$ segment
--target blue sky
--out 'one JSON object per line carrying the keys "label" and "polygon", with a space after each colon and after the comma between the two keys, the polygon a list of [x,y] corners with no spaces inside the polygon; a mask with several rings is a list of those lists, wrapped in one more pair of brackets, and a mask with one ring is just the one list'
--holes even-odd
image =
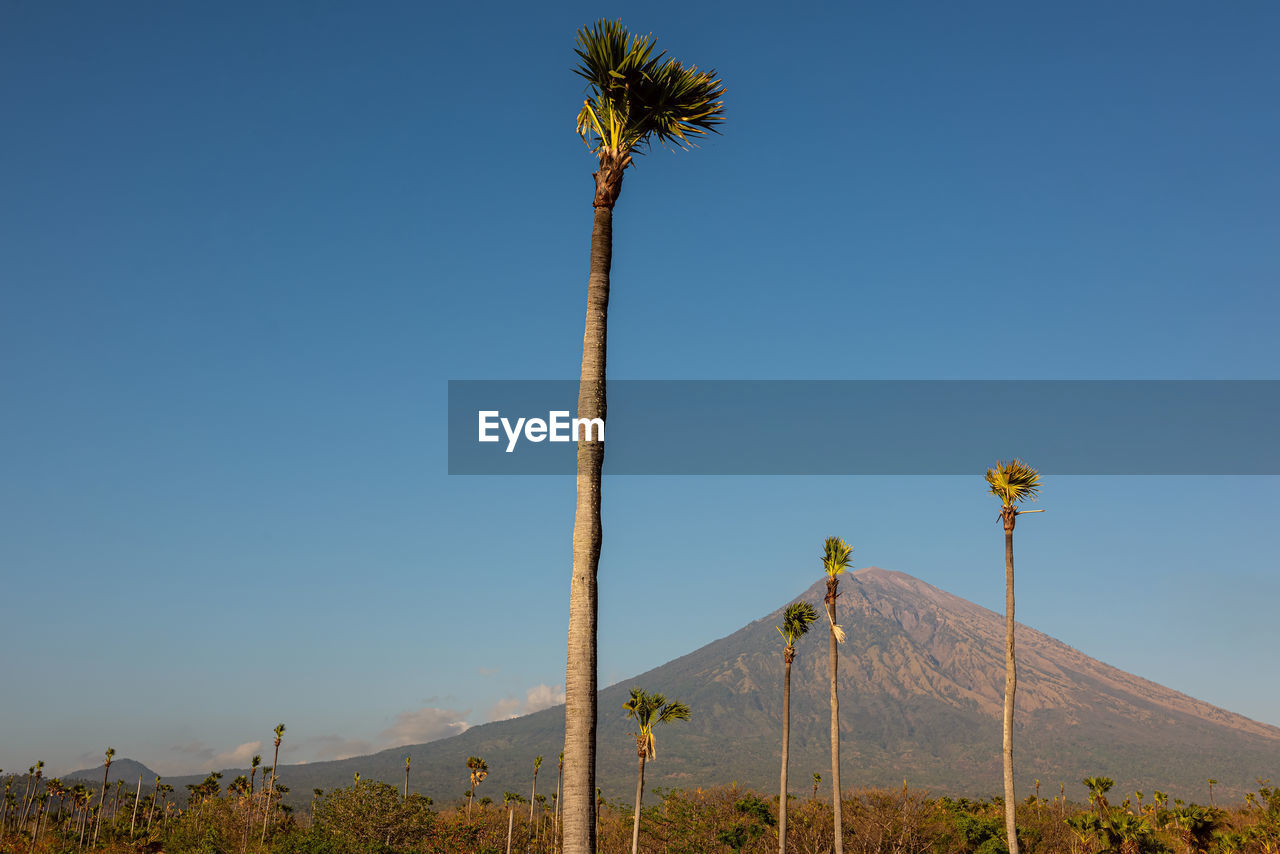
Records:
{"label": "blue sky", "polygon": [[[425,4],[7,4],[0,13],[0,186],[0,401],[0,519],[0,681],[9,688],[0,769],[23,769],[41,758],[53,774],[96,763],[107,745],[164,773],[198,773],[245,758],[284,720],[284,761],[327,759],[436,736],[552,702],[563,681],[573,484],[570,477],[448,477],[444,407],[448,379],[573,379],[580,357],[594,162],[573,131],[583,82],[571,73],[576,29],[615,16],[685,61],[716,68],[727,86],[725,132],[691,153],[651,152],[626,179],[616,213],[609,375],[637,379],[1275,379],[1280,128],[1275,4],[1154,3],[1024,5],[518,4],[437,10]],[[724,635],[778,607],[818,578],[821,539],[839,534],[855,545],[855,565],[898,569],[996,610],[1003,602],[1002,538],[979,471],[972,477],[625,477],[606,481],[601,589],[601,682],[622,680]],[[1275,477],[1045,477],[1043,513],[1018,526],[1018,617],[1099,659],[1257,719],[1280,725],[1271,651],[1279,644]],[[991,420],[1019,453],[1014,405]]]}

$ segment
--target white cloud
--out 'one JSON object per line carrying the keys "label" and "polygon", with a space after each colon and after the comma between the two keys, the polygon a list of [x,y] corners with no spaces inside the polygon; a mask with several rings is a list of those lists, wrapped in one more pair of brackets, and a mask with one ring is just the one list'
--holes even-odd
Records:
{"label": "white cloud", "polygon": [[244,767],[250,765],[253,756],[261,751],[263,743],[259,740],[242,744],[231,750],[217,754],[213,759],[219,768],[228,767]]}
{"label": "white cloud", "polygon": [[543,683],[528,689],[524,713],[528,714],[566,702],[564,686],[550,686]]}
{"label": "white cloud", "polygon": [[321,735],[302,739],[298,746],[298,751],[307,754],[309,761],[341,760],[374,752],[374,744],[367,740],[358,738],[345,738],[335,735]]}
{"label": "white cloud", "polygon": [[490,720],[505,720],[528,714],[563,703],[565,699],[564,686],[552,686],[545,684],[539,684],[528,689],[524,700],[513,698],[507,698],[497,701],[490,710]]}
{"label": "white cloud", "polygon": [[394,723],[380,734],[385,738],[390,740],[387,747],[424,743],[460,734],[470,727],[466,720],[469,710],[463,711],[431,707],[424,707],[416,710],[402,712],[397,715]]}

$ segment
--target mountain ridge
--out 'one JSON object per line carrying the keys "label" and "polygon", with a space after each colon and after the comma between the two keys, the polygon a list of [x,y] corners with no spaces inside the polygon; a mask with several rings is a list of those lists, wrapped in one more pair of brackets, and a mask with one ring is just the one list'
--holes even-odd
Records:
{"label": "mountain ridge", "polygon": [[[1000,792],[1000,722],[1004,677],[1004,616],[901,572],[868,566],[843,577],[836,615],[849,636],[840,649],[842,777],[848,786],[912,784],[945,794],[986,796]],[[1097,661],[1059,640],[1018,623],[1019,688],[1015,728],[1015,766],[1021,792],[1038,780],[1075,785],[1085,776],[1104,775],[1116,779],[1119,790],[1155,786],[1194,800],[1207,777],[1216,777],[1223,798],[1240,797],[1257,777],[1280,777],[1280,730]],[[777,784],[783,647],[775,629],[785,605],[721,638],[599,692],[598,783],[609,798],[627,799],[634,787],[634,749],[621,708],[632,685],[659,692],[692,706],[693,720],[659,728],[660,758],[646,769],[650,786],[681,787],[739,783],[767,791]],[[477,795],[527,790],[534,756],[546,757],[538,791],[554,791],[554,761],[563,744],[563,705],[518,718],[480,725],[448,738],[352,758],[281,767],[292,801],[305,804],[312,788],[348,785],[354,772],[402,786],[404,756],[412,757],[411,788],[450,801],[466,790],[465,757],[483,756],[492,770]],[[822,618],[799,646],[792,677],[792,779],[807,780],[811,771],[829,772],[826,632]],[[826,583],[821,579],[794,599],[821,605]],[[224,780],[247,770],[225,769]]]}

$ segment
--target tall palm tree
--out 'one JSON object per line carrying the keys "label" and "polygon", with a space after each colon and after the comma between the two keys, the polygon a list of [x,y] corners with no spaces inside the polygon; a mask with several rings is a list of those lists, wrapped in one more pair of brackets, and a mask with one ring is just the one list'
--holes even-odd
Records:
{"label": "tall palm tree", "polygon": [[405,757],[405,774],[404,795],[404,799],[407,803],[411,757],[407,754]]}
{"label": "tall palm tree", "polygon": [[1013,717],[1016,686],[1013,537],[1017,515],[1026,512],[1041,512],[1020,510],[1019,505],[1024,501],[1037,499],[1039,489],[1039,473],[1019,460],[1015,459],[1009,463],[998,461],[995,468],[987,470],[985,477],[989,490],[1001,503],[1000,517],[1005,533],[1006,591],[1006,673],[1003,718],[1003,770],[1005,819],[1007,842],[1010,854],[1020,854],[1016,833],[1013,757]]}
{"label": "tall palm tree", "polygon": [[483,759],[479,757],[472,756],[467,759],[466,766],[469,771],[471,785],[468,797],[467,819],[470,820],[475,788],[484,780],[488,772],[487,762]]}
{"label": "tall palm tree", "polygon": [[[587,301],[577,414],[581,419],[606,419],[606,338],[612,247],[612,213],[633,156],[657,142],[672,148],[689,148],[693,139],[715,130],[723,118],[723,87],[713,73],[685,66],[657,51],[653,36],[632,36],[619,22],[600,21],[577,32],[578,74],[588,82],[588,94],[577,117],[577,130],[597,159]],[[564,801],[565,850],[570,854],[595,854],[595,749],[597,674],[597,572],[602,540],[601,513],[601,476],[604,454],[602,435],[578,442],[576,493],[566,675],[566,715]]]}
{"label": "tall palm tree", "polygon": [[843,854],[842,805],[840,773],[839,706],[837,682],[838,660],[838,643],[844,642],[845,634],[836,621],[836,601],[838,597],[839,576],[850,567],[853,548],[838,537],[828,537],[824,542],[823,564],[827,590],[824,601],[829,622],[829,650],[830,656],[829,679],[831,717],[830,730],[832,765],[834,854]]}
{"label": "tall palm tree", "polygon": [[784,610],[782,627],[776,627],[786,644],[784,651],[784,683],[782,717],[781,771],[778,832],[780,854],[785,854],[787,823],[789,728],[790,722],[789,713],[791,686],[791,670],[796,653],[794,645],[797,640],[807,633],[812,623],[816,621],[818,616],[815,608],[807,602],[794,602]]}
{"label": "tall palm tree", "polygon": [[[250,794],[252,795],[255,790],[255,779],[258,769],[262,761],[262,756],[259,754],[253,756],[251,761],[250,788]],[[159,782],[159,778],[157,778],[157,783]]]}
{"label": "tall palm tree", "polygon": [[282,736],[286,729],[284,723],[279,723],[274,729],[274,753],[269,786],[266,791],[263,826],[260,843],[264,843],[275,789],[276,771],[278,764],[278,757]]}
{"label": "tall palm tree", "polygon": [[104,777],[99,804],[97,819],[95,826],[93,840],[93,845],[96,846],[103,816],[105,812],[105,801],[107,790],[107,785],[110,765],[115,754],[115,750],[109,747],[105,752],[104,773]]}
{"label": "tall palm tree", "polygon": [[669,701],[663,694],[649,694],[641,688],[632,688],[629,699],[624,705],[628,719],[635,721],[637,726],[635,736],[639,766],[631,850],[633,854],[637,853],[646,760],[656,759],[656,742],[653,730],[656,725],[676,720],[689,720],[691,713],[687,705],[678,701]]}

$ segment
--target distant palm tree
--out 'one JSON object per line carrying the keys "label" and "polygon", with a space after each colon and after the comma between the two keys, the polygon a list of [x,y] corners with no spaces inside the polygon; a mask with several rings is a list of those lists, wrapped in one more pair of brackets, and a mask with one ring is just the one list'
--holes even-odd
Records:
{"label": "distant palm tree", "polygon": [[92,845],[96,847],[98,836],[105,811],[105,802],[109,770],[113,758],[115,754],[115,750],[109,747],[105,752],[104,773],[104,777],[98,809],[97,820],[95,826]]}
{"label": "distant palm tree", "polygon": [[251,761],[250,788],[250,795],[254,794],[255,790],[255,779],[259,766],[261,765],[262,759],[261,754],[257,755],[254,755]]}
{"label": "distant palm tree", "polygon": [[815,608],[809,602],[794,602],[784,609],[782,627],[776,627],[786,644],[784,651],[784,686],[782,716],[782,735],[780,791],[778,833],[780,854],[785,854],[787,827],[788,772],[791,676],[792,665],[796,655],[794,644],[801,637],[806,634],[818,615]]}
{"label": "distant palm tree", "polygon": [[[583,419],[606,419],[606,341],[612,249],[612,214],[631,158],[655,142],[673,147],[689,148],[692,138],[714,131],[723,118],[722,85],[714,74],[686,66],[656,51],[653,36],[633,36],[618,22],[601,21],[578,31],[576,52],[581,61],[575,72],[588,82],[588,94],[577,117],[577,130],[597,158],[598,169],[594,174],[593,225],[577,416]],[[604,442],[585,440],[578,443],[566,681],[565,744],[568,765],[564,780],[565,840],[567,854],[596,854],[595,741],[597,710],[597,573],[602,541],[601,490]]]}
{"label": "distant palm tree", "polygon": [[470,788],[468,798],[467,817],[470,821],[472,805],[474,800],[474,792],[479,783],[483,781],[487,775],[488,771],[487,761],[479,757],[472,756],[467,759],[466,766],[469,771],[470,781]]}
{"label": "distant palm tree", "polygon": [[562,749],[558,756],[558,774],[553,816],[553,851],[558,851],[560,844],[560,823],[561,801],[561,786],[563,778],[564,758],[564,752]]}
{"label": "distant palm tree", "polygon": [[529,822],[531,835],[533,831],[534,810],[536,798],[536,781],[540,767],[544,758],[540,755],[535,758],[533,768],[533,777],[531,789]]}
{"label": "distant palm tree", "polygon": [[1208,778],[1207,780],[1209,792],[1210,805],[1214,807],[1213,790],[1213,786],[1218,783],[1218,780],[1213,778]]}
{"label": "distant palm tree", "polygon": [[511,850],[511,846],[514,816],[514,808],[517,803],[523,802],[523,797],[517,793],[505,792],[503,804],[507,807],[509,820],[506,847],[506,854],[510,854]]}
{"label": "distant palm tree", "polygon": [[1010,464],[998,461],[995,468],[987,470],[985,477],[990,493],[1001,502],[1000,517],[1005,533],[1006,593],[1006,675],[1003,720],[1003,774],[1006,835],[1010,854],[1019,854],[1016,830],[1013,754],[1013,719],[1016,685],[1013,536],[1017,516],[1025,512],[1018,507],[1022,502],[1037,499],[1039,491],[1039,472],[1015,458]]}
{"label": "distant palm tree", "polygon": [[411,757],[408,755],[405,756],[405,772],[404,795],[404,799],[407,803]]}
{"label": "distant palm tree", "polygon": [[265,837],[275,790],[276,770],[278,766],[278,757],[282,736],[286,729],[284,723],[279,723],[274,729],[274,753],[269,786],[266,792],[266,804],[264,808],[264,820],[260,843],[265,843]]}
{"label": "distant palm tree", "polygon": [[823,566],[826,577],[827,591],[824,600],[829,621],[829,638],[830,666],[829,670],[831,721],[830,731],[832,763],[834,854],[843,854],[842,809],[840,770],[839,707],[837,680],[838,664],[838,643],[844,642],[844,632],[836,621],[836,603],[838,596],[839,576],[850,567],[853,548],[841,539],[836,537],[828,537],[824,542]]}
{"label": "distant palm tree", "polygon": [[635,721],[639,730],[634,734],[639,765],[631,852],[637,854],[645,769],[646,760],[656,759],[656,743],[653,730],[656,725],[676,720],[689,720],[691,713],[687,705],[678,701],[668,701],[663,694],[650,694],[639,688],[632,688],[629,699],[624,705],[628,719]]}
{"label": "distant palm tree", "polygon": [[816,799],[818,790],[822,780],[820,773],[815,772],[812,777],[812,786],[813,790],[811,798]]}

